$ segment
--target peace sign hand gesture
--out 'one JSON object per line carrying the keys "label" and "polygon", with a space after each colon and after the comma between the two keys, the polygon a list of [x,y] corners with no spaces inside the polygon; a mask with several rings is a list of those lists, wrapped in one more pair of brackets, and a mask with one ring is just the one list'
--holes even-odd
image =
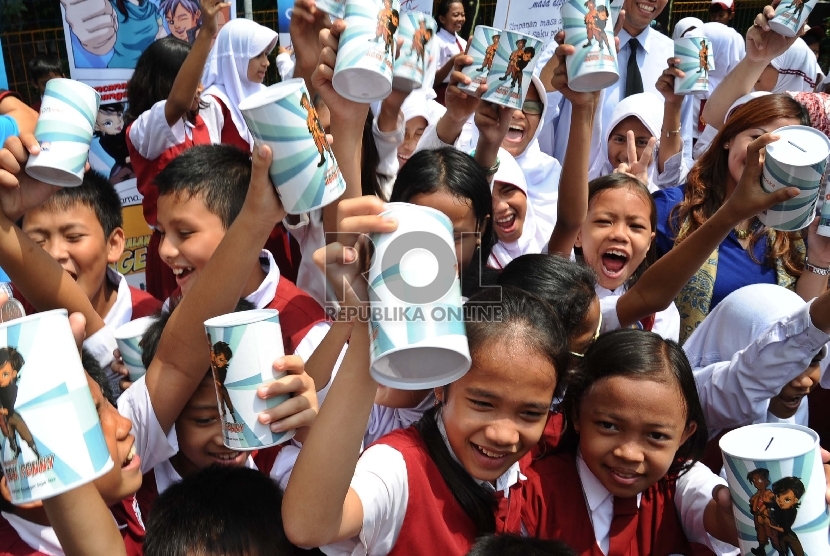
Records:
{"label": "peace sign hand gesture", "polygon": [[643,152],[641,157],[637,157],[636,141],[633,131],[627,130],[627,141],[628,163],[621,163],[614,172],[627,174],[641,181],[648,187],[649,182],[648,169],[652,159],[657,138],[651,137]]}

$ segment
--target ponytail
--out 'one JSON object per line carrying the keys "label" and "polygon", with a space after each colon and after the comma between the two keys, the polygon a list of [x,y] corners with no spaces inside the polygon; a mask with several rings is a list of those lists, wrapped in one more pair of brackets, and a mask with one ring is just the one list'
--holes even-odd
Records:
{"label": "ponytail", "polygon": [[495,521],[495,512],[498,506],[497,500],[493,493],[487,490],[476,482],[460,463],[453,458],[439,429],[436,416],[438,407],[429,409],[414,426],[420,434],[427,448],[429,455],[437,467],[444,481],[461,507],[474,524],[476,531],[476,537],[494,533],[496,528]]}

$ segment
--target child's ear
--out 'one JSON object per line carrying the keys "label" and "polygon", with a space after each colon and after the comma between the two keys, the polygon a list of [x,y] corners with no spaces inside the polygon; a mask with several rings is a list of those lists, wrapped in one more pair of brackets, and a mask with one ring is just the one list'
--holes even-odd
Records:
{"label": "child's ear", "polygon": [[696,432],[697,428],[697,424],[695,421],[691,421],[686,427],[681,438],[681,446]]}
{"label": "child's ear", "polygon": [[577,235],[574,243],[574,247],[582,249],[581,234],[581,226],[579,230],[577,233]]}
{"label": "child's ear", "polygon": [[122,228],[116,227],[107,240],[107,263],[112,264],[117,263],[123,253],[125,246],[125,234]]}
{"label": "child's ear", "polygon": [[[0,479],[0,496],[7,502],[11,505],[11,497],[9,488],[7,482],[6,477],[2,476]],[[18,504],[14,506],[23,509],[36,509],[42,507],[42,501],[36,501],[24,504]]]}

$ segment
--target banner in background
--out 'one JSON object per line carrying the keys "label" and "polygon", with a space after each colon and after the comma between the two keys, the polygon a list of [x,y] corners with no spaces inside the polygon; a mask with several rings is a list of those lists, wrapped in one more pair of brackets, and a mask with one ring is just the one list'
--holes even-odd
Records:
{"label": "banner in background", "polygon": [[400,0],[400,12],[403,13],[413,11],[417,11],[432,15],[433,11],[433,0]]}
{"label": "banner in background", "polygon": [[2,44],[0,44],[0,88],[4,89],[8,89],[8,82],[3,55]]}
{"label": "banner in background", "polygon": [[499,0],[497,4],[494,18],[493,27],[522,33],[533,36],[543,41],[545,45],[551,41],[557,32],[563,28],[560,9],[566,0]]}
{"label": "banner in background", "polygon": [[[144,276],[146,249],[152,231],[144,220],[141,204],[142,197],[138,191],[126,144],[124,118],[126,106],[126,85],[141,54],[155,40],[171,35],[193,44],[201,26],[200,0],[86,0],[82,2],[61,0],[70,76],[95,88],[101,95],[101,105],[96,121],[89,157],[91,167],[108,177],[118,193],[122,203],[126,247],[119,261],[113,267],[126,276],[130,285],[144,289]],[[219,28],[236,15],[235,4],[223,12]],[[113,23],[103,26],[101,21]]]}
{"label": "banner in background", "polygon": [[277,0],[278,25],[279,43],[281,47],[290,48],[292,45],[289,30],[291,15],[293,11],[293,0]]}

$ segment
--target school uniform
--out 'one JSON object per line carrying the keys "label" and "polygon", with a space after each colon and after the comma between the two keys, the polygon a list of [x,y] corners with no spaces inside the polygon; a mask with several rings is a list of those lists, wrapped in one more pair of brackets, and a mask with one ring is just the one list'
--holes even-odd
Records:
{"label": "school uniform", "polygon": [[396,430],[405,429],[420,420],[425,412],[435,405],[435,394],[431,390],[419,404],[411,408],[395,408],[374,404],[372,408],[366,432],[364,436],[363,445],[368,447],[386,435]]}
{"label": "school uniform", "polygon": [[[524,522],[530,535],[542,538],[554,538],[565,542],[582,556],[608,556],[613,542],[615,552],[630,556],[710,553],[719,544],[704,529],[703,517],[714,488],[725,481],[713,474],[703,464],[697,463],[687,472],[679,477],[667,476],[636,497],[636,506],[630,509],[636,512],[636,526],[630,524],[631,538],[626,540],[617,532],[619,525],[614,524],[615,498],[590,471],[587,465],[577,453],[570,452],[544,457],[535,461],[528,471]],[[616,531],[612,539],[612,528]]]}
{"label": "school uniform", "polygon": [[[359,496],[363,509],[363,527],[357,537],[320,548],[326,555],[410,555],[417,556],[439,552],[445,556],[465,556],[475,542],[476,534],[474,524],[457,502],[432,459],[420,434],[414,427],[391,432],[362,453],[350,485]],[[526,479],[522,471],[531,461],[528,453],[521,461],[516,463],[497,479],[495,488],[488,482],[479,483],[484,487],[492,489],[498,501],[496,517],[496,532],[518,534],[522,532],[521,513],[523,502],[522,482]],[[439,428],[452,455],[442,423],[439,419]]]}
{"label": "school uniform", "polygon": [[63,556],[64,552],[53,528],[36,524],[25,520],[13,514],[5,512],[0,512],[0,556]]}
{"label": "school uniform", "polygon": [[[437,46],[438,53],[438,57],[436,65],[436,71],[446,65],[452,57],[466,51],[467,42],[457,34],[451,33],[442,27],[436,34],[434,40]],[[444,85],[449,83],[449,75],[443,81]]]}
{"label": "school uniform", "polygon": [[[667,309],[658,312],[643,319],[635,325],[635,327],[653,332],[667,339],[678,341],[680,329],[680,315],[673,301]],[[622,286],[612,291],[597,284],[595,288],[600,304],[600,310],[602,315],[603,333],[621,328],[616,308],[617,303],[626,291],[626,287]]]}
{"label": "school uniform", "polygon": [[[396,129],[389,131],[380,131],[378,125],[378,115],[373,116],[372,132],[379,158],[377,169],[377,177],[382,190],[386,198],[389,199],[395,179],[399,170],[399,163],[397,157],[398,147],[403,143],[405,136],[405,118],[404,111],[399,111]],[[377,109],[372,111],[379,115],[380,103],[376,103]]]}

